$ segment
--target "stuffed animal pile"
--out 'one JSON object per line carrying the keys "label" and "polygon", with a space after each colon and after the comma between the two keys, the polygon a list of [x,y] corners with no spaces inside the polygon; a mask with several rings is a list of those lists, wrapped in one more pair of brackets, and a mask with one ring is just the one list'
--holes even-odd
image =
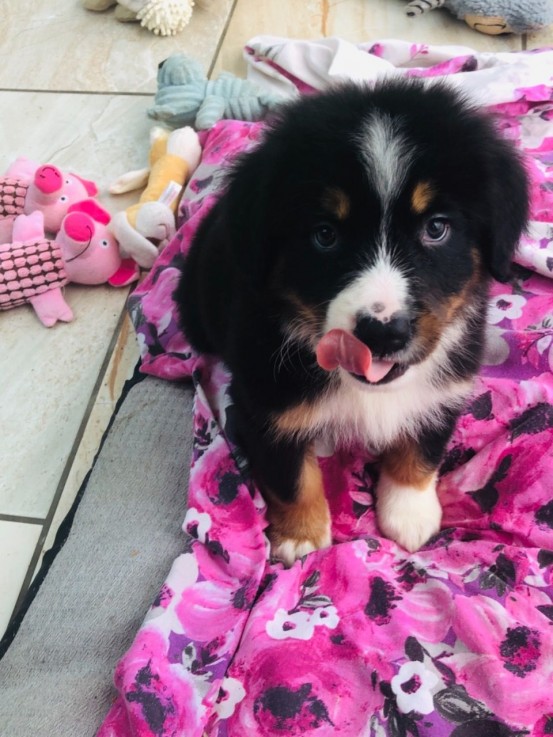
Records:
{"label": "stuffed animal pile", "polygon": [[176,213],[184,185],[199,163],[201,152],[198,136],[191,128],[186,127],[172,132],[155,126],[151,134],[150,168],[130,173],[120,178],[110,189],[115,194],[147,185],[138,202],[113,218],[93,197],[98,191],[96,184],[71,173],[64,172],[52,164],[40,165],[24,157],[18,158],[0,180],[0,312],[27,303],[31,304],[41,322],[49,328],[58,321],[69,322],[74,316],[63,296],[62,289],[69,282],[88,285],[107,283],[116,287],[126,286],[139,279],[140,267],[150,269],[156,257],[176,232]]}
{"label": "stuffed animal pile", "polygon": [[111,194],[117,194],[146,185],[138,202],[124,211],[117,213],[113,219],[111,228],[119,242],[122,253],[133,258],[143,269],[151,268],[158,254],[174,236],[176,231],[176,212],[184,186],[200,162],[201,149],[197,133],[189,127],[183,127],[172,132],[157,126],[152,129],[150,137],[150,169],[127,173],[110,186]]}
{"label": "stuffed animal pile", "polygon": [[539,30],[553,23],[553,0],[411,0],[406,9],[407,16],[415,16],[440,7],[444,7],[449,10],[475,30],[490,35],[497,35],[505,33],[521,33]]}
{"label": "stuffed animal pile", "polygon": [[107,228],[111,216],[92,198],[98,191],[95,183],[84,179],[73,173],[64,172],[52,164],[39,165],[24,157],[19,157],[9,168],[5,175],[0,178],[0,312],[27,303],[32,305],[39,319],[45,326],[50,327],[58,321],[70,322],[73,318],[73,313],[65,301],[61,290],[69,282],[91,285],[107,282],[114,286],[124,286],[138,279],[140,269],[132,259],[125,260],[121,256],[116,239]]}

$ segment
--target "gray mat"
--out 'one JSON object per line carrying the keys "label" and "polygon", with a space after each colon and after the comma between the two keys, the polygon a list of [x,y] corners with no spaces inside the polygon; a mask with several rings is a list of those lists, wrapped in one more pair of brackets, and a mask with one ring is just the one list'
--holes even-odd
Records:
{"label": "gray mat", "polygon": [[116,662],[129,646],[175,557],[184,550],[185,538],[180,526],[184,517],[191,446],[192,389],[148,377],[131,389],[113,422],[90,477],[65,545],[59,552],[0,665],[0,736],[9,737],[85,737],[94,735],[114,698],[112,675]]}

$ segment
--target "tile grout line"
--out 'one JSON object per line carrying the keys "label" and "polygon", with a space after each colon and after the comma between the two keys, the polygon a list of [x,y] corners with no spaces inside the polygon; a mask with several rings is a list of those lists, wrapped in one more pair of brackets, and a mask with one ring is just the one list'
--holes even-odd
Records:
{"label": "tile grout line", "polygon": [[[24,578],[15,604],[10,617],[10,622],[17,613],[34,578],[35,570],[53,521],[59,503],[81,442],[100,388],[106,374],[110,360],[118,340],[127,312],[126,305],[114,330],[113,337],[109,344],[96,381],[91,394],[62,473],[59,480],[46,517],[43,521],[43,527],[38,539]],[[97,458],[94,458],[88,472],[93,466]]]}
{"label": "tile grout line", "polygon": [[21,515],[16,515],[6,514],[0,513],[0,522],[9,522],[26,524],[41,525],[45,524],[45,518],[30,517]]}
{"label": "tile grout line", "polygon": [[108,96],[151,97],[155,96],[156,91],[135,92],[115,91],[75,90],[55,90],[24,88],[26,89],[0,87],[0,92],[43,94],[56,94],[79,95]]}
{"label": "tile grout line", "polygon": [[207,77],[210,79],[218,59],[234,15],[238,0],[234,0],[231,8],[228,14],[227,19],[214,52],[211,64],[209,66],[207,73]]}

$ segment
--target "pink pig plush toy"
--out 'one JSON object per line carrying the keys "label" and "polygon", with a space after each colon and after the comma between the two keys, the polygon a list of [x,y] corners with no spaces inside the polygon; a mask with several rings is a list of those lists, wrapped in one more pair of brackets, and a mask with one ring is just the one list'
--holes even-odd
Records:
{"label": "pink pig plush toy", "polygon": [[64,218],[72,204],[97,194],[97,188],[94,182],[85,180],[75,174],[65,173],[52,164],[40,165],[24,157],[19,157],[10,166],[7,171],[0,179],[0,244],[11,240],[14,220],[19,214],[29,214],[37,210],[44,214],[44,228],[47,233],[57,233]]}
{"label": "pink pig plush toy", "polygon": [[61,225],[60,231],[54,241],[45,237],[43,212],[38,210],[29,215],[19,215],[14,221],[12,242],[0,245],[0,312],[27,303],[32,305],[39,319],[47,328],[59,321],[70,322],[73,318],[73,314],[62,293],[62,288],[69,282],[92,285],[107,282],[114,286],[124,286],[138,279],[139,269],[130,258],[122,262],[117,242],[107,228],[110,218],[109,214],[94,200],[85,200],[71,206]]}

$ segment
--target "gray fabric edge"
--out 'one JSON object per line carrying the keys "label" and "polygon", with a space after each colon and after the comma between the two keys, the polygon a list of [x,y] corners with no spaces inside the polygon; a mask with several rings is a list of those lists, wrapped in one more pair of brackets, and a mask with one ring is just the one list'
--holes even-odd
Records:
{"label": "gray fabric edge", "polygon": [[118,659],[126,652],[176,557],[185,550],[186,537],[181,527],[185,512],[192,441],[192,390],[189,385],[175,384],[148,377],[131,389],[113,422],[91,473],[65,545],[61,548],[0,665],[0,734],[12,737],[78,737],[95,734],[114,699],[113,672]]}

